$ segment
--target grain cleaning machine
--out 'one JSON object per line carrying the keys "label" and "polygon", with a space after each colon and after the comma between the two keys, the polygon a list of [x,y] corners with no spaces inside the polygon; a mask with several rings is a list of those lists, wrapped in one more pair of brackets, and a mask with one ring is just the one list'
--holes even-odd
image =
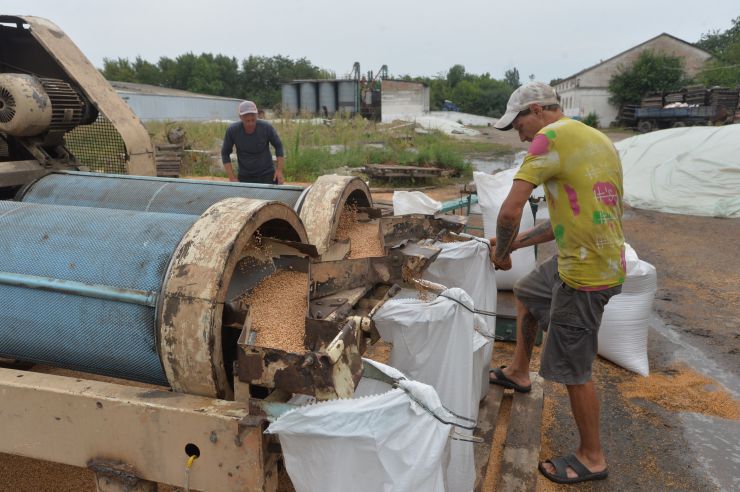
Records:
{"label": "grain cleaning machine", "polygon": [[[368,340],[377,339],[371,315],[410,276],[418,275],[438,252],[416,242],[463,226],[425,217],[378,217],[366,185],[357,178],[324,176],[309,188],[196,182],[109,173],[154,174],[151,144],[143,126],[61,30],[49,21],[33,17],[0,16],[0,198],[17,197],[17,201],[0,200],[0,347],[0,452],[64,463],[94,470],[99,490],[154,490],[157,482],[203,490],[275,490],[280,456],[277,441],[262,434],[269,418],[286,410],[293,393],[324,399],[350,396],[363,371],[360,356]],[[307,273],[304,350],[290,352],[255,344],[250,307],[244,296],[266,277],[284,269]],[[378,234],[387,254],[347,261],[348,243],[335,239],[339,218],[348,205],[364,220],[379,220]]]}
{"label": "grain cleaning machine", "polygon": [[[275,490],[280,452],[273,437],[262,435],[269,418],[287,410],[292,394],[308,395],[320,400],[351,396],[362,374],[361,354],[368,340],[377,337],[370,314],[404,282],[404,273],[419,274],[439,251],[415,244],[416,238],[399,240],[399,228],[391,224],[384,230],[392,247],[382,257],[316,262],[309,259],[317,255],[296,212],[281,202],[229,197],[214,204],[200,216],[7,201],[0,201],[0,297],[0,356],[6,360],[0,372],[0,452],[91,468],[96,474],[99,490],[117,490],[132,483],[144,490],[159,482],[202,490]],[[261,280],[281,269],[307,272],[307,285],[304,350],[290,351],[255,345],[249,302],[243,297]]]}

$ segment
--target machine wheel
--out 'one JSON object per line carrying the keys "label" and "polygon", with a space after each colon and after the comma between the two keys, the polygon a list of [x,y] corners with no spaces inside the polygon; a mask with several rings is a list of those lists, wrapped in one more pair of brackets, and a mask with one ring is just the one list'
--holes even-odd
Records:
{"label": "machine wheel", "polygon": [[672,124],[672,128],[680,128],[685,127],[688,125],[683,121],[677,121]]}
{"label": "machine wheel", "polygon": [[641,133],[646,133],[650,132],[653,128],[653,123],[649,120],[640,120],[637,126],[637,130]]}

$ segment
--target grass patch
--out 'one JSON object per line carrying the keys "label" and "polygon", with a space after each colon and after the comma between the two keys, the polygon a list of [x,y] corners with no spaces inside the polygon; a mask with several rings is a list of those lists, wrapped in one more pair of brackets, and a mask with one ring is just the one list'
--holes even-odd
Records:
{"label": "grass patch", "polygon": [[[357,168],[370,164],[392,164],[449,168],[457,170],[465,177],[472,175],[472,168],[465,156],[471,154],[486,154],[494,156],[510,153],[511,149],[504,145],[456,138],[440,132],[421,134],[415,133],[413,125],[376,123],[359,118],[336,118],[328,124],[316,123],[311,120],[276,120],[272,122],[282,140],[286,155],[285,177],[290,181],[310,181],[321,175],[343,168]],[[208,151],[217,158],[220,154],[220,146],[228,123],[164,122],[147,122],[146,126],[154,143],[166,143],[166,134],[171,127],[178,126],[186,130],[187,148]],[[210,164],[205,157],[199,157],[187,166],[197,175],[210,172]]]}

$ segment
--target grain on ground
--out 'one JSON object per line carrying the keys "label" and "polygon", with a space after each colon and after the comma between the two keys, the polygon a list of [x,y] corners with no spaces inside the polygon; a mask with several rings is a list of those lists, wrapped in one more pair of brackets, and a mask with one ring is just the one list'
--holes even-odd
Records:
{"label": "grain on ground", "polygon": [[7,454],[0,454],[0,490],[18,492],[38,492],[42,491],[55,492],[94,492],[96,488],[93,472],[87,469],[56,463]]}
{"label": "grain on ground", "polygon": [[683,365],[675,365],[663,374],[654,373],[647,377],[634,376],[619,384],[619,388],[625,398],[632,399],[643,399],[654,403],[670,411],[679,412],[692,412],[719,417],[732,420],[740,420],[740,403],[735,399],[715,381],[690,369]]}

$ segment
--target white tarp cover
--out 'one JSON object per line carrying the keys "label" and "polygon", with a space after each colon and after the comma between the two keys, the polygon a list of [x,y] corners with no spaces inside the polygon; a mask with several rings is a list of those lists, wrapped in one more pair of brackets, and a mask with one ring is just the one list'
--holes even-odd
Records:
{"label": "white tarp cover", "polygon": [[[376,312],[373,319],[382,338],[393,344],[389,364],[404,373],[410,378],[430,385],[436,390],[443,405],[458,415],[477,421],[480,393],[480,370],[475,368],[474,359],[476,333],[473,301],[462,289],[451,287],[429,302],[415,298],[389,300]],[[475,473],[473,446],[470,442],[455,440],[450,443],[450,462],[447,468],[447,484],[449,492],[467,492],[473,489]],[[460,429],[460,433],[471,435],[472,431]]]}
{"label": "white tarp cover", "polygon": [[420,214],[433,215],[442,208],[442,203],[432,198],[420,191],[395,191],[393,195],[393,211],[394,215]]}
{"label": "white tarp cover", "polygon": [[431,111],[428,115],[435,117],[453,121],[464,125],[481,126],[492,126],[499,120],[495,118],[454,111]]}
{"label": "white tarp cover", "polygon": [[624,175],[624,201],[633,207],[671,213],[724,217],[740,217],[740,124],[718,127],[692,127],[668,129],[628,138],[615,144],[621,157]]}
{"label": "white tarp cover", "polygon": [[[501,206],[508,195],[512,185],[514,176],[518,172],[519,166],[492,175],[479,172],[473,173],[480,205],[482,211],[484,227],[484,235],[488,238],[495,237],[497,219]],[[496,270],[496,279],[498,288],[504,290],[510,290],[516,281],[533,270],[536,264],[534,250],[534,245],[516,250],[511,255],[512,267],[509,271]],[[520,233],[534,226],[534,218],[531,208],[528,203],[524,207],[520,224]]]}
{"label": "white tarp cover", "polygon": [[657,270],[650,264],[639,259],[633,248],[626,244],[625,258],[627,266],[627,275],[620,294],[611,298],[605,307],[598,335],[598,354],[620,366],[644,376],[648,376],[649,370],[647,349],[649,321],[651,316],[654,296],[657,289]]}
{"label": "white tarp cover", "polygon": [[[384,386],[387,390],[371,396],[323,402],[305,406],[285,413],[269,426],[266,432],[279,435],[287,470],[297,492],[374,492],[378,491],[409,492],[423,491],[442,492],[446,491],[444,472],[449,454],[449,436],[453,426],[442,423],[408,397],[405,389],[428,408],[444,414],[440,401],[433,388],[418,382],[405,380],[399,381],[400,389],[392,389],[383,383],[371,380],[377,387]],[[379,368],[393,377],[398,377],[398,372],[378,363],[373,363]]]}
{"label": "white tarp cover", "polygon": [[474,129],[468,128],[458,122],[449,120],[445,118],[433,116],[426,115],[422,116],[414,116],[411,120],[423,128],[429,130],[436,130],[444,133],[450,135],[460,134],[470,136],[480,135],[480,132]]}
{"label": "white tarp cover", "polygon": [[[437,242],[433,246],[441,249],[440,254],[423,274],[423,279],[443,285],[449,288],[456,287],[463,289],[472,299],[476,309],[495,312],[497,305],[497,288],[495,270],[489,258],[490,244],[487,240],[470,236],[470,241],[449,243]],[[476,348],[476,366],[482,375],[479,383],[481,400],[487,395],[489,385],[487,376],[493,349],[493,337],[495,336],[496,320],[495,316],[476,315],[480,317],[478,324],[480,332],[490,337],[478,335],[477,340],[481,345]]]}

